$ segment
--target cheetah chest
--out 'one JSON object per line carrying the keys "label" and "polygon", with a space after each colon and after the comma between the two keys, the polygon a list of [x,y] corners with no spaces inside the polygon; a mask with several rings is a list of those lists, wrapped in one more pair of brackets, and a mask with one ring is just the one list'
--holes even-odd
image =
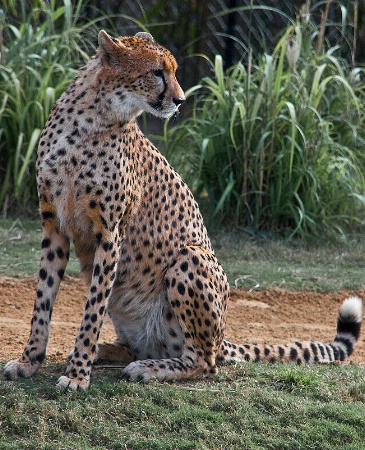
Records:
{"label": "cheetah chest", "polygon": [[108,308],[108,312],[116,330],[119,342],[126,342],[133,351],[137,354],[139,359],[155,359],[176,357],[180,357],[183,349],[183,338],[181,328],[168,303],[164,290],[157,292],[152,292],[149,296],[139,295],[132,291],[127,292],[115,289],[113,289]]}

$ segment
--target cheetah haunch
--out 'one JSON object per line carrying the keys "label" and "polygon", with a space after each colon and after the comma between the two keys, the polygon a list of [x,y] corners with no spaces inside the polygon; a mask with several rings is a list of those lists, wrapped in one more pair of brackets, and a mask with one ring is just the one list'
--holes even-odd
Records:
{"label": "cheetah haunch", "polygon": [[[95,359],[120,360],[130,364],[122,371],[125,378],[134,380],[187,378],[217,373],[217,364],[235,361],[270,361],[281,360],[305,363],[345,360],[352,352],[359,335],[362,317],[362,304],[359,298],[347,299],[340,310],[335,341],[329,345],[312,341],[282,345],[254,346],[232,344],[223,339],[229,288],[225,274],[218,262],[207,234],[198,206],[186,184],[139,129],[135,120],[144,111],[164,119],[174,114],[185,99],[184,94],[175,77],[177,65],[173,56],[147,33],[115,39],[100,31],[98,53],[80,72],[54,106],[41,136],[37,162],[37,181],[43,229],[42,252],[30,338],[21,357],[5,366],[5,378],[30,377],[37,371],[45,358],[54,301],[69,257],[69,246],[72,239],[89,291],[83,318],[65,374],[58,381],[58,386],[74,390],[87,388],[90,380],[91,367]],[[97,344],[106,310],[116,329],[117,340],[110,344]]]}

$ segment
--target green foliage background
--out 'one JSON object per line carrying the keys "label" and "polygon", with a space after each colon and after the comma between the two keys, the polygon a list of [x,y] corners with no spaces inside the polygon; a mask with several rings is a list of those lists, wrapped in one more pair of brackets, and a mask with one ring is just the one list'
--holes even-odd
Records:
{"label": "green foliage background", "polygon": [[247,63],[239,62],[224,72],[222,58],[218,55],[211,64],[215,76],[203,78],[201,84],[187,92],[195,98],[192,117],[171,128],[166,128],[165,141],[169,157],[205,201],[210,224],[231,223],[244,228],[251,233],[260,232],[283,233],[288,236],[339,233],[343,235],[350,227],[364,220],[364,146],[365,142],[364,113],[364,72],[362,68],[351,68],[347,61],[337,56],[338,47],[316,48],[316,26],[311,23],[298,22],[288,27],[272,53],[262,55],[256,63],[249,59]]}

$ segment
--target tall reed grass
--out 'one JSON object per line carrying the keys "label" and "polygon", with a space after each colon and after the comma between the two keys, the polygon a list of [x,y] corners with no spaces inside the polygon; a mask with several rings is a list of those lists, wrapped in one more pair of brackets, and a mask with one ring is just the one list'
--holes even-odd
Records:
{"label": "tall reed grass", "polygon": [[250,52],[246,63],[239,62],[225,72],[221,56],[217,55],[211,65],[215,75],[205,78],[186,94],[196,96],[192,117],[171,128],[166,127],[165,137],[168,156],[183,174],[207,207],[210,226],[224,222],[234,224],[254,233],[260,231],[279,232],[289,236],[339,232],[343,234],[353,224],[364,219],[365,167],[364,69],[349,67],[348,63],[337,56],[338,47],[318,48],[318,27],[307,21],[299,22],[286,29],[272,54],[262,54],[255,63]]}
{"label": "tall reed grass", "polygon": [[95,32],[91,33],[94,27],[95,21],[91,22],[80,16],[83,0],[72,1],[68,0],[58,1],[34,0],[31,7],[26,7],[26,2],[15,2],[20,8],[16,11],[14,1],[3,2],[9,14],[0,9],[0,180],[0,206],[5,214],[9,204],[9,200],[14,198],[23,205],[30,199],[36,198],[35,173],[35,160],[38,138],[55,100],[62,92],[74,76],[77,68],[86,61],[95,40]]}

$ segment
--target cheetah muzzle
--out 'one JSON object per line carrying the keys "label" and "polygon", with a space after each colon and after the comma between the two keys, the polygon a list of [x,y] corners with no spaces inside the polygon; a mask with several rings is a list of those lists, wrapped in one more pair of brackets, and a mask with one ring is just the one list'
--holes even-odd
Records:
{"label": "cheetah muzzle", "polygon": [[[98,52],[79,73],[54,106],[40,138],[36,168],[42,227],[42,253],[34,309],[29,340],[21,357],[7,364],[4,371],[7,380],[33,376],[45,358],[53,306],[68,260],[70,243],[72,239],[89,290],[82,322],[64,375],[58,380],[58,386],[74,390],[88,388],[92,364],[96,358],[128,363],[122,374],[128,380],[145,380],[153,378],[160,380],[189,378],[217,373],[217,364],[235,361],[269,361],[280,360],[306,363],[344,360],[350,355],[359,336],[362,316],[362,300],[355,298],[347,299],[340,310],[336,337],[330,345],[312,341],[281,345],[254,346],[232,344],[224,339],[224,335],[229,288],[226,276],[213,251],[198,205],[186,184],[137,126],[136,118],[144,111],[164,119],[176,113],[185,96],[175,77],[177,64],[170,52],[158,44],[146,33],[115,39],[100,31]],[[117,336],[115,343],[97,344],[106,310],[111,317]]]}

